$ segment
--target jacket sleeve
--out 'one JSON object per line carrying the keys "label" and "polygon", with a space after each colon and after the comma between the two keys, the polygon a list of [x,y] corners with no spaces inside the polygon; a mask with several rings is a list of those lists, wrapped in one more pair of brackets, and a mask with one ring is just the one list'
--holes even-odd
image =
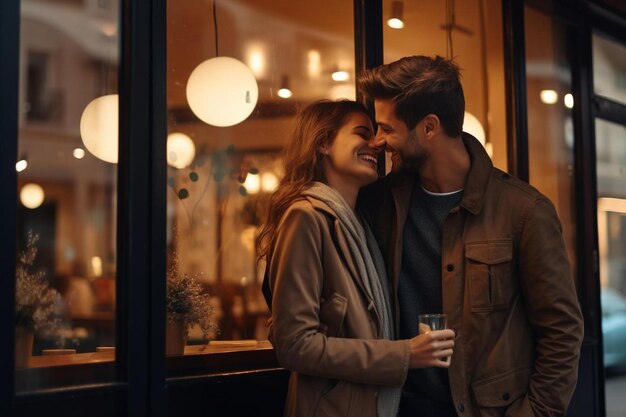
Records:
{"label": "jacket sleeve", "polygon": [[529,385],[528,394],[518,412],[508,413],[507,416],[528,416],[529,408],[535,417],[550,416],[564,416],[576,386],[580,351],[583,335],[583,323],[575,286],[562,234],[562,229],[556,212],[550,201],[544,198],[536,201],[529,211],[523,227],[519,247],[519,274],[529,320],[535,336],[535,362]]}
{"label": "jacket sleeve", "polygon": [[398,341],[374,339],[370,340],[330,337],[319,331],[319,314],[324,275],[322,245],[322,225],[315,212],[292,206],[285,215],[278,229],[277,237],[269,264],[269,279],[272,292],[273,344],[281,366],[299,373],[360,383],[394,386],[402,386],[406,377],[409,360],[409,340]]}

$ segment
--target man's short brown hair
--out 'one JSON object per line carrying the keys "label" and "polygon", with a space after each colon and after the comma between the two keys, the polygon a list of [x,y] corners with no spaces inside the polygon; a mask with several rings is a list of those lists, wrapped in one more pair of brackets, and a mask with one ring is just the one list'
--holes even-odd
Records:
{"label": "man's short brown hair", "polygon": [[460,68],[454,61],[438,56],[434,58],[425,56],[411,56],[361,73],[358,78],[358,87],[368,100],[383,99],[390,99],[395,105],[396,116],[405,123],[410,131],[428,114],[434,114],[438,116],[444,130],[448,136],[455,137],[461,135],[465,108],[464,95],[460,80]]}

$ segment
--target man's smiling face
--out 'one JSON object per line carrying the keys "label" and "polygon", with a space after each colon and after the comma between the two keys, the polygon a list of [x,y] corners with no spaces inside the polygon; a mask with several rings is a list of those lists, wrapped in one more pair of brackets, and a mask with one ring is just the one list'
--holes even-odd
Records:
{"label": "man's smiling face", "polygon": [[391,99],[375,99],[374,104],[376,121],[378,125],[375,142],[377,146],[384,146],[386,151],[391,153],[392,165],[392,171],[417,171],[428,157],[428,153],[420,141],[419,131],[423,129],[423,120],[418,123],[411,131],[404,122],[396,116],[395,109],[395,105]]}

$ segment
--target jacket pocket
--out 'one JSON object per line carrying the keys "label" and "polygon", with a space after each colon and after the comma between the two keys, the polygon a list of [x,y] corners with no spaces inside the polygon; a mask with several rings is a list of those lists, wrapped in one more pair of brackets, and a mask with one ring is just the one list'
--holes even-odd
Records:
{"label": "jacket pocket", "polygon": [[470,300],[472,312],[487,312],[507,308],[510,304],[516,291],[512,278],[513,243],[511,238],[484,242],[468,242],[465,246],[466,270],[466,278],[469,283]]}
{"label": "jacket pocket", "polygon": [[327,326],[327,337],[340,337],[342,333],[344,321],[347,309],[347,298],[335,292],[334,292],[329,299],[322,303],[320,307],[319,318],[320,323]]}
{"label": "jacket pocket", "polygon": [[351,408],[353,383],[341,380],[332,385],[321,395],[314,417],[328,417],[349,416]]}
{"label": "jacket pocket", "polygon": [[481,411],[481,416],[504,415],[506,408],[521,398],[527,393],[532,368],[522,368],[489,379],[477,381],[471,384],[472,390],[475,400]]}

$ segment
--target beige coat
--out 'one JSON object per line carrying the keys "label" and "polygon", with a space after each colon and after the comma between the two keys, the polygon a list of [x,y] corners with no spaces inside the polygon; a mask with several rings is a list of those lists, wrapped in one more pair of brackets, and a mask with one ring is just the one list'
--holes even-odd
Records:
{"label": "beige coat", "polygon": [[[373,417],[377,416],[377,394],[379,385],[400,386],[405,382],[409,360],[409,341],[379,340],[380,326],[377,312],[371,300],[367,299],[362,282],[356,271],[338,219],[329,207],[316,199],[306,198],[296,202],[287,210],[279,225],[277,239],[268,256],[268,275],[272,296],[273,342],[277,357],[282,366],[292,371],[285,412],[285,416],[340,416]],[[320,331],[320,322],[328,326],[327,331]]]}
{"label": "beige coat", "polygon": [[[582,316],[557,214],[551,202],[531,186],[495,168],[480,143],[464,133],[463,140],[471,159],[471,166],[460,205],[449,213],[443,225],[442,260],[443,308],[449,319],[449,325],[457,334],[449,375],[452,397],[460,417],[555,417],[564,415],[576,385],[579,355],[583,334]],[[388,272],[396,295],[401,265],[402,233],[407,216],[414,175],[392,175],[362,191],[359,204],[368,211],[370,223],[388,264]],[[399,312],[396,298],[395,304],[396,324]]]}

